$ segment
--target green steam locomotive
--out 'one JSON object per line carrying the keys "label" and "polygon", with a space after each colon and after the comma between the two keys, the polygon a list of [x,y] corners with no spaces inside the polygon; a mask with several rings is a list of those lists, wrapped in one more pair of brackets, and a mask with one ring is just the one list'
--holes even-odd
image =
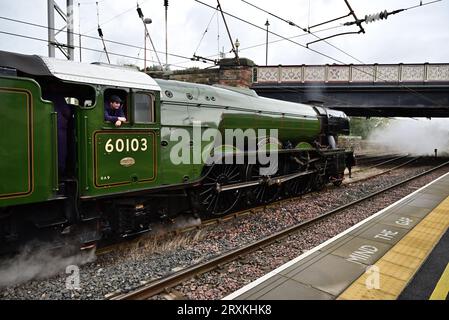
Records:
{"label": "green steam locomotive", "polygon": [[[254,91],[242,88],[203,85],[166,80],[156,80],[137,70],[117,66],[79,63],[51,58],[0,51],[0,173],[0,251],[12,251],[33,240],[48,242],[60,247],[73,242],[83,248],[93,247],[100,239],[110,237],[125,237],[149,231],[152,222],[185,213],[200,216],[215,216],[322,188],[327,183],[338,185],[342,182],[346,159],[352,153],[336,146],[338,134],[349,134],[349,122],[344,113],[319,106],[292,103],[259,97]],[[105,120],[105,107],[112,96],[118,96],[123,102],[123,110],[127,121],[119,126]]]}

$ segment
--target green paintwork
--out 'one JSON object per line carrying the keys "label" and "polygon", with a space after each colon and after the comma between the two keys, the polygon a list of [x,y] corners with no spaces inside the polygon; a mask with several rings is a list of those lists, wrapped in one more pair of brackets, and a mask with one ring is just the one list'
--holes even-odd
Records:
{"label": "green paintwork", "polygon": [[[260,98],[253,94],[245,94],[245,88],[241,93],[221,88],[171,81],[156,80],[161,87],[161,101],[156,101],[156,123],[151,125],[134,124],[130,123],[118,128],[103,122],[103,98],[102,93],[106,88],[98,88],[97,104],[91,109],[87,110],[80,109],[77,116],[80,137],[79,152],[81,191],[82,196],[94,197],[105,194],[192,182],[200,178],[204,165],[205,154],[209,154],[213,146],[212,138],[207,141],[201,141],[201,145],[189,144],[195,133],[201,137],[209,129],[216,129],[222,132],[226,129],[279,129],[279,140],[289,139],[293,142],[304,141],[312,141],[320,131],[319,121],[311,107],[303,105],[304,113],[298,112],[298,105],[284,102],[278,104],[285,106],[285,113],[268,111],[278,102],[268,99]],[[141,154],[130,151],[125,154],[105,153],[105,143],[111,138],[106,134],[98,136],[104,130],[113,134],[116,139],[133,139],[132,134],[140,136],[149,132],[154,133],[154,154],[145,153]],[[125,157],[135,159],[135,164],[130,167],[123,167],[118,163]],[[177,154],[185,163],[172,163],[171,154]],[[233,147],[227,146],[223,147],[224,153],[234,151]],[[173,94],[173,98],[168,98],[166,94],[167,89]],[[148,179],[154,166],[154,179]],[[143,130],[139,133],[131,133],[133,130]],[[188,132],[187,136],[182,136],[180,132]],[[133,99],[131,90],[130,104]],[[276,148],[270,144],[270,149]]]}
{"label": "green paintwork", "polygon": [[[244,130],[249,128],[256,129],[278,129],[280,140],[305,141],[313,141],[319,133],[321,128],[315,112],[311,106],[258,97],[252,90],[242,88],[229,90],[218,87],[163,80],[156,80],[161,87],[162,113],[162,125],[190,126],[194,121],[199,121],[203,127],[223,128],[232,129],[239,128]],[[172,111],[165,116],[164,111],[168,109]],[[167,92],[171,93],[172,97],[167,96]],[[239,93],[247,91],[247,94]],[[188,99],[189,93],[192,99]]]}
{"label": "green paintwork", "polygon": [[297,144],[295,148],[297,149],[304,150],[312,150],[314,149],[310,143],[304,142],[299,142],[301,143]]}
{"label": "green paintwork", "polygon": [[[294,144],[301,142],[312,143],[320,132],[320,123],[314,110],[310,106],[257,97],[254,92],[244,89],[229,89],[171,81],[157,80],[162,92],[151,92],[155,97],[155,123],[134,123],[132,108],[135,91],[131,88],[113,88],[126,90],[128,107],[127,117],[130,121],[118,128],[104,121],[104,92],[110,88],[98,85],[91,88],[95,91],[95,103],[89,107],[75,106],[75,131],[77,143],[77,177],[79,181],[80,197],[89,198],[135,190],[144,190],[169,185],[189,183],[200,179],[204,166],[204,155],[209,154],[214,146],[226,152],[236,151],[224,141],[213,144],[215,136],[209,136],[209,140],[201,141],[201,145],[191,144],[191,140],[194,135],[202,136],[212,130],[218,130],[223,133],[227,129],[255,129],[258,133],[257,142],[266,136],[265,129],[277,129],[280,142],[288,140]],[[0,206],[41,201],[54,197],[57,183],[56,124],[52,103],[42,102],[39,85],[31,79],[1,77],[1,87],[24,88],[31,92],[33,104],[33,137],[34,190],[30,194],[8,199],[0,198]],[[9,173],[1,179],[9,183],[0,185],[0,194],[23,192],[27,189],[26,156],[27,147],[25,143],[27,128],[23,97],[1,92],[0,117],[8,119],[7,125],[1,127],[0,149],[2,158],[0,165],[3,172]],[[175,164],[171,160],[170,153],[182,154],[187,163]],[[175,138],[180,128],[188,131],[188,136]],[[278,142],[270,140],[268,147],[271,151],[279,147]],[[12,154],[8,152],[14,146],[19,146]],[[167,90],[174,96],[168,97]]]}
{"label": "green paintwork", "polygon": [[[156,107],[156,114],[155,123],[142,124],[133,122],[132,106],[134,97],[134,91],[124,88],[128,95],[127,117],[130,121],[118,128],[113,124],[104,121],[104,98],[103,93],[107,88],[99,86],[96,89],[97,95],[95,105],[88,109],[78,108],[76,113],[78,141],[78,172],[80,183],[80,191],[81,197],[92,197],[114,193],[155,187],[159,184],[160,142],[160,128],[158,124],[160,117],[159,109]],[[156,106],[159,105],[159,94],[154,92],[156,99]]]}
{"label": "green paintwork", "polygon": [[54,190],[57,186],[56,180],[57,174],[57,160],[55,156],[56,140],[56,133],[52,103],[42,101],[39,86],[34,80],[0,76],[0,117],[2,121],[0,128],[0,170],[1,174],[0,193],[0,207],[44,201],[52,197]]}
{"label": "green paintwork", "polygon": [[[263,131],[269,133],[268,129],[278,129],[278,138],[282,141],[289,140],[293,143],[304,141],[313,142],[321,130],[319,121],[314,110],[309,106],[258,97],[253,91],[242,88],[229,90],[219,87],[155,79],[161,88],[161,122],[162,134],[161,141],[168,141],[168,146],[161,148],[161,153],[163,168],[164,184],[179,183],[185,176],[189,176],[189,181],[199,179],[204,164],[176,165],[171,163],[169,155],[171,149],[175,146],[177,142],[171,142],[169,132],[174,132],[178,128],[187,129],[191,134],[194,123],[200,123],[201,135],[206,131],[212,129],[218,129],[225,136],[225,129],[241,129],[243,133],[248,129],[267,129]],[[212,151],[214,139],[202,142],[202,159]],[[269,149],[275,149],[278,145],[270,145]],[[183,145],[187,147],[189,141],[184,141]],[[221,141],[221,144],[226,144],[226,141]]]}
{"label": "green paintwork", "polygon": [[156,180],[157,168],[156,132],[152,131],[127,131],[125,135],[123,133],[112,130],[106,131],[99,131],[94,134],[94,141],[95,169],[94,174],[96,187],[106,187],[122,185],[132,186],[133,183],[144,183]]}

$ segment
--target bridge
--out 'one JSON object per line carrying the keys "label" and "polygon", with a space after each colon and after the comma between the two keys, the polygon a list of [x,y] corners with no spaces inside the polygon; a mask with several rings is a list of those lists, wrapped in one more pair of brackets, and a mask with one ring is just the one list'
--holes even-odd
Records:
{"label": "bridge", "polygon": [[251,87],[261,96],[296,102],[320,101],[329,107],[343,111],[350,116],[387,117],[449,117],[449,64],[426,64],[384,64],[362,65],[326,65],[264,66],[254,67]]}

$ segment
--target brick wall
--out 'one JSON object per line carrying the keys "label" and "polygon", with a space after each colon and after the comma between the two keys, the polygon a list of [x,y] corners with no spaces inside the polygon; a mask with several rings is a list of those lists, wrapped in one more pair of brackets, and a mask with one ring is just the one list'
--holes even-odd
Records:
{"label": "brick wall", "polygon": [[154,78],[158,78],[189,82],[212,85],[213,84],[219,84],[237,87],[250,87],[252,83],[253,69],[255,65],[253,61],[245,58],[240,58],[238,62],[234,59],[224,59],[220,60],[219,66],[213,69],[201,69],[179,70],[174,71],[168,74],[166,72],[156,71],[148,72],[148,74]]}

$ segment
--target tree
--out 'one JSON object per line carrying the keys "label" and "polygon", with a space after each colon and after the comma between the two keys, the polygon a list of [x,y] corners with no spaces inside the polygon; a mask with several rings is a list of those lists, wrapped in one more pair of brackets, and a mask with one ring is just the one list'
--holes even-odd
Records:
{"label": "tree", "polygon": [[152,64],[154,65],[150,66],[147,66],[146,69],[147,72],[154,71],[163,71],[163,68],[159,65]]}
{"label": "tree", "polygon": [[388,118],[372,118],[354,117],[350,117],[350,134],[354,136],[361,136],[365,140],[370,134],[372,132],[376,129],[384,128],[388,126],[390,119]]}

